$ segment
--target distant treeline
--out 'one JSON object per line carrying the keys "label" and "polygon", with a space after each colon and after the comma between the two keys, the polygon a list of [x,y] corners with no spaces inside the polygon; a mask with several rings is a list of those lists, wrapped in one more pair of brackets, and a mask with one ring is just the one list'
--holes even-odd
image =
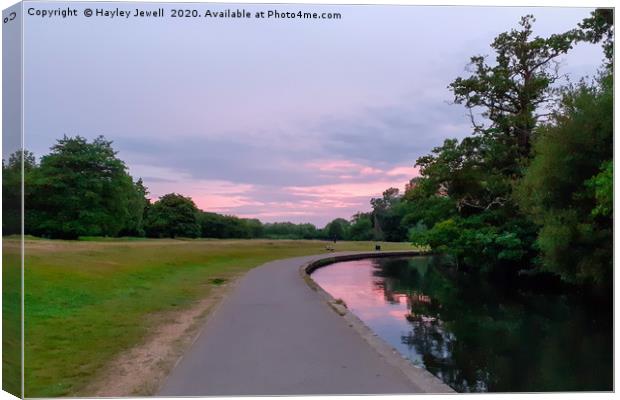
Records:
{"label": "distant treeline", "polygon": [[39,163],[30,151],[12,153],[7,161],[3,160],[3,235],[21,233],[20,205],[22,158],[23,156],[25,213],[24,224],[26,234],[49,238],[76,239],[83,236],[101,236],[114,237],[129,236],[163,238],[187,237],[192,238],[243,238],[361,240],[382,239],[383,235],[373,225],[370,213],[356,215],[351,222],[342,218],[335,219],[321,229],[310,223],[295,224],[290,222],[264,223],[257,219],[246,219],[199,210],[191,198],[175,193],[166,194],[153,203],[148,198],[148,190],[141,179],[135,180],[128,174],[126,164],[117,157],[111,142],[101,136],[91,141],[79,136],[69,137],[64,136],[52,147],[50,153],[42,157]]}

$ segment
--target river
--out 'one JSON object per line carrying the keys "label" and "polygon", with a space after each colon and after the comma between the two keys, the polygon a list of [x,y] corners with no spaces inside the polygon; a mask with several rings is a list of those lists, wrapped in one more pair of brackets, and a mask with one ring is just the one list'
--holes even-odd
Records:
{"label": "river", "polygon": [[377,334],[413,363],[426,369],[460,392],[609,391],[613,389],[613,329],[611,308],[603,309],[586,304],[579,296],[560,292],[552,293],[495,286],[479,279],[456,279],[446,277],[437,266],[436,259],[429,257],[394,258],[390,257],[336,263],[316,270],[311,277],[336,299],[342,299],[349,309]]}

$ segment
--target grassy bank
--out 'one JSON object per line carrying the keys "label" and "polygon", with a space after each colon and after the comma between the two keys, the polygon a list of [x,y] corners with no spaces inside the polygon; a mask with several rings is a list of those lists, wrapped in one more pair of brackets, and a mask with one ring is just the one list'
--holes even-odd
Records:
{"label": "grassy bank", "polygon": [[[76,242],[44,240],[26,240],[25,301],[25,363],[26,397],[73,395],[86,385],[101,368],[118,353],[140,343],[158,320],[152,316],[189,308],[196,300],[207,297],[214,285],[233,279],[248,270],[270,260],[325,252],[325,241],[217,240],[94,240]],[[335,250],[370,250],[374,248],[374,242],[338,242]],[[4,238],[5,257],[18,253],[19,243],[16,239]],[[411,249],[409,244],[388,244],[383,244],[383,249]]]}

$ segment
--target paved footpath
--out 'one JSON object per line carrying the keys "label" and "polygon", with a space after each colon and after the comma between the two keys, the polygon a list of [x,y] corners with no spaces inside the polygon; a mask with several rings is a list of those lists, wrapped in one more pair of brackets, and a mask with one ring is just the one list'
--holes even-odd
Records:
{"label": "paved footpath", "polygon": [[260,395],[420,393],[420,388],[399,369],[391,365],[315,292],[310,289],[299,274],[301,264],[326,256],[308,256],[270,262],[249,271],[236,285],[210,317],[196,340],[173,370],[158,394],[162,396]]}

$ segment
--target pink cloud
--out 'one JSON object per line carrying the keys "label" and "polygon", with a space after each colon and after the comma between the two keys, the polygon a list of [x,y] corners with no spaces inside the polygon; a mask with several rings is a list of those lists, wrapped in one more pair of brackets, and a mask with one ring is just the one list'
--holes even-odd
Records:
{"label": "pink cloud", "polygon": [[383,170],[368,166],[348,160],[320,160],[318,161],[314,161],[306,164],[306,167],[317,170],[322,172],[344,174],[344,176],[362,175],[363,176],[375,175],[383,173]]}
{"label": "pink cloud", "polygon": [[266,203],[254,200],[250,197],[221,194],[214,194],[212,195],[194,195],[192,197],[198,208],[207,211],[228,213],[235,208],[247,206],[261,207]]}
{"label": "pink cloud", "polygon": [[[340,176],[339,182],[329,184],[302,186],[291,186],[278,189],[279,193],[291,198],[285,201],[251,202],[252,193],[244,193],[240,196],[232,196],[228,205],[225,197],[212,197],[204,200],[212,206],[217,206],[216,211],[226,212],[245,217],[258,218],[268,221],[287,219],[304,220],[318,220],[327,221],[337,217],[350,218],[355,212],[366,211],[370,208],[369,202],[371,198],[381,196],[382,192],[390,187],[396,187],[402,190],[412,177],[417,176],[417,170],[411,167],[401,166],[384,171],[375,168],[366,170],[366,181],[350,181],[347,176]],[[338,167],[360,166],[352,162],[339,161],[323,165],[323,169],[331,171]]]}
{"label": "pink cloud", "polygon": [[[348,160],[321,160],[304,165],[305,168],[313,168],[326,174],[334,183],[303,186],[299,185],[276,188],[268,188],[264,186],[220,180],[198,180],[184,172],[155,166],[135,165],[132,172],[139,176],[156,176],[160,179],[149,182],[149,189],[153,200],[164,194],[174,191],[191,197],[200,209],[247,218],[258,218],[264,221],[275,221],[290,220],[300,222],[312,221],[320,225],[338,217],[348,218],[357,212],[370,210],[370,198],[381,196],[382,192],[391,186],[403,190],[410,179],[418,175],[418,169],[410,166],[398,166],[387,169],[382,169],[365,165]],[[276,198],[283,200],[270,200]]]}
{"label": "pink cloud", "polygon": [[247,213],[242,213],[238,214],[239,217],[244,218],[255,218],[260,219],[265,221],[268,220],[282,221],[289,217],[311,216],[315,214],[305,211],[263,211],[265,212]]}
{"label": "pink cloud", "polygon": [[410,179],[414,177],[419,176],[419,169],[418,167],[408,166],[398,166],[387,171],[385,175],[392,176],[399,176],[408,177],[408,179]]}
{"label": "pink cloud", "polygon": [[394,181],[380,180],[378,181],[347,183],[340,183],[320,185],[310,186],[293,186],[284,189],[294,194],[335,200],[335,199],[368,198],[379,195],[386,189],[393,186],[403,188],[407,181]]}
{"label": "pink cloud", "polygon": [[360,174],[365,176],[370,175],[375,175],[383,173],[383,171],[382,170],[370,167],[364,167],[360,170]]}
{"label": "pink cloud", "polygon": [[382,169],[347,160],[318,160],[306,164],[307,168],[315,169],[319,171],[328,174],[324,176],[335,176],[341,179],[349,180],[358,177],[374,177],[379,180],[382,177],[388,179],[392,177],[406,177],[408,180],[419,175],[419,169],[410,165],[406,166],[398,166],[387,169]]}
{"label": "pink cloud", "polygon": [[208,211],[228,213],[238,207],[251,206],[261,207],[265,204],[251,197],[256,186],[249,184],[243,184],[222,180],[196,180],[189,174],[168,168],[136,164],[131,171],[140,176],[154,175],[159,179],[149,183],[150,200],[155,201],[161,196],[168,193],[175,192],[191,197],[199,208]]}

